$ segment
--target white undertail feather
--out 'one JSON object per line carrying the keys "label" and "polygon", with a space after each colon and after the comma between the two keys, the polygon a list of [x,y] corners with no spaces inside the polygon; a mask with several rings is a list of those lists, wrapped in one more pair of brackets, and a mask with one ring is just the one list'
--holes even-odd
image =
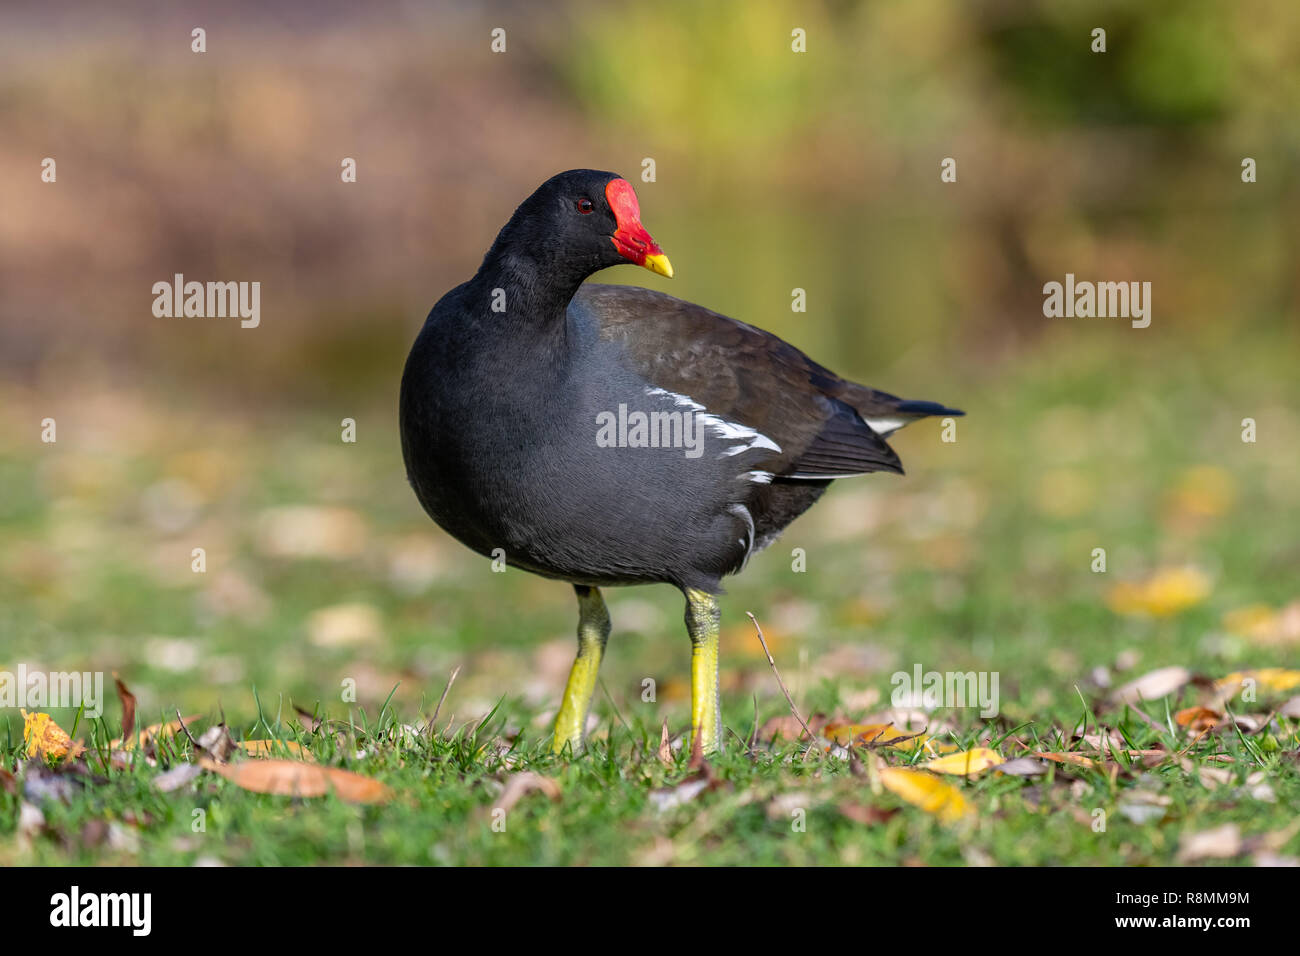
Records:
{"label": "white undertail feather", "polygon": [[863,419],[880,437],[887,437],[915,419],[898,417],[869,417]]}

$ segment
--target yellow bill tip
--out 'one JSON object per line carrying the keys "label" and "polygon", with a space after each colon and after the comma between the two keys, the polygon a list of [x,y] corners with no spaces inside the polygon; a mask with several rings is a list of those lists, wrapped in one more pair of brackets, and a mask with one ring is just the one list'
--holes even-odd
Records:
{"label": "yellow bill tip", "polygon": [[673,277],[673,268],[667,256],[662,254],[654,254],[645,256],[644,267],[656,273],[669,278]]}

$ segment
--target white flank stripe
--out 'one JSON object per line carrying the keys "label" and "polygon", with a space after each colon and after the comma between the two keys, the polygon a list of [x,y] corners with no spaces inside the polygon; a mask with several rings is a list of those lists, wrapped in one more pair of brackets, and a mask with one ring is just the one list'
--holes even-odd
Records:
{"label": "white flank stripe", "polygon": [[750,427],[723,419],[707,411],[706,407],[685,396],[659,388],[647,388],[647,394],[656,397],[666,397],[672,399],[677,406],[687,408],[697,413],[697,419],[714,430],[716,435],[725,440],[737,442],[722,453],[723,456],[731,456],[758,448],[764,448],[780,453],[782,448],[769,438]]}

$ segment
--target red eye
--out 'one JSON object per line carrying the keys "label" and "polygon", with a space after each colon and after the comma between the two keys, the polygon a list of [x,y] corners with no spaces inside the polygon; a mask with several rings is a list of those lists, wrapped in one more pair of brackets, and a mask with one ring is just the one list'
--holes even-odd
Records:
{"label": "red eye", "polygon": [[579,199],[576,204],[578,211],[583,214],[589,214],[593,211],[594,206],[591,200],[585,197]]}

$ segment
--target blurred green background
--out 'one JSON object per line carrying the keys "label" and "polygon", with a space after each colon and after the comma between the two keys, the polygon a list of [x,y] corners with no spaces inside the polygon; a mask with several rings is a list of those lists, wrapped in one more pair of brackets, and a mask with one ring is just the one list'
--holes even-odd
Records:
{"label": "blurred green background", "polygon": [[[619,268],[600,279],[649,285],[774,331],[850,378],[968,410],[951,445],[927,422],[894,440],[909,475],[842,482],[734,585],[725,605],[728,715],[747,723],[750,687],[773,691],[742,611],[761,615],[800,695],[834,677],[841,706],[858,712],[885,693],[896,667],[1001,668],[1012,719],[1057,700],[1094,668],[1184,663],[1209,671],[1292,659],[1300,636],[1275,615],[1298,595],[1300,395],[1296,372],[1300,245],[1300,8],[1293,2],[699,2],[653,3],[185,4],[6,6],[0,48],[0,667],[120,671],[148,713],[216,707],[245,716],[282,699],[339,710],[339,683],[352,677],[372,712],[396,684],[401,707],[436,698],[451,667],[464,666],[451,709],[468,719],[510,694],[543,711],[556,702],[572,652],[573,600],[565,586],[489,569],[425,519],[405,483],[396,433],[396,392],[405,352],[433,301],[470,274],[516,204],[550,174],[576,165],[617,170],[637,185],[645,223],[673,260],[674,280]],[[677,594],[654,587],[610,595],[616,633],[605,678],[611,697],[655,725],[661,712],[682,717],[687,657]],[[1044,319],[1042,285],[1070,272],[1082,279],[1152,282],[1153,323],[1141,331],[1118,319]],[[262,326],[246,331],[233,319],[155,319],[151,286],[180,272],[190,279],[262,282]],[[1106,605],[1114,581],[1195,566],[1210,585],[1185,608],[1131,616]],[[659,703],[640,705],[641,677],[660,680]],[[340,182],[342,158],[357,159],[358,182]],[[1108,549],[1107,574],[1090,571],[1094,547]],[[207,29],[207,53],[190,52],[193,27]],[[1258,183],[1241,182],[1242,158],[1258,161]],[[944,157],[957,159],[957,183],[939,181]],[[507,52],[490,52],[492,28],[507,29]],[[357,420],[357,443],[340,441],[341,419]],[[40,181],[42,158],[57,160],[57,183]],[[1095,26],[1107,29],[1107,53],[1089,50]],[[808,572],[791,570],[793,547],[808,550]],[[807,313],[790,311],[793,288],[807,290]],[[1258,421],[1258,442],[1240,441],[1245,417]],[[57,443],[41,443],[44,418],[57,420]],[[806,30],[807,53],[791,52],[793,28]],[[195,547],[206,548],[207,572],[190,570]]]}

